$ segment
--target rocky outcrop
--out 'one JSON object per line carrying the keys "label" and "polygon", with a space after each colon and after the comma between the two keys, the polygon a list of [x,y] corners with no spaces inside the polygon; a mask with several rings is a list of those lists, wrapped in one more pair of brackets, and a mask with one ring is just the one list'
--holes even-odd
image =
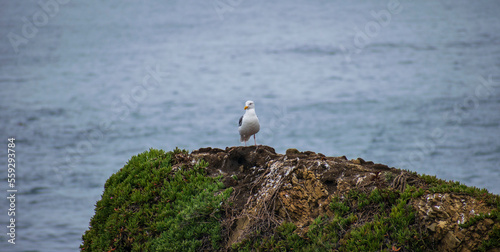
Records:
{"label": "rocky outcrop", "polygon": [[[302,153],[295,149],[289,149],[284,155],[276,153],[273,148],[266,146],[256,147],[234,147],[223,149],[203,148],[192,152],[188,159],[197,160],[202,159],[208,161],[208,169],[212,175],[223,174],[226,186],[235,188],[230,200],[236,202],[226,220],[229,233],[226,248],[251,236],[253,232],[260,230],[261,235],[285,222],[291,222],[297,226],[296,234],[304,235],[310,224],[319,216],[334,216],[330,204],[334,197],[344,197],[349,191],[354,190],[368,194],[376,189],[403,191],[410,186],[421,189],[424,194],[407,201],[416,212],[415,228],[430,241],[430,246],[441,251],[471,251],[479,248],[495,225],[500,226],[500,220],[494,220],[495,217],[486,218],[467,228],[461,226],[474,216],[487,215],[498,209],[498,197],[492,196],[493,200],[488,201],[480,196],[486,196],[484,190],[470,190],[469,194],[432,177],[426,179],[411,172],[365,161],[360,158],[348,161],[346,157],[327,157],[323,154],[306,151]],[[466,186],[451,182],[461,188]],[[369,218],[363,222],[370,222]],[[364,224],[358,221],[357,225]]]}
{"label": "rocky outcrop", "polygon": [[[290,149],[284,154],[277,154],[273,148],[266,146],[231,147],[224,150],[215,148],[201,148],[190,153],[179,151],[170,152],[171,169],[164,180],[155,180],[155,188],[165,187],[172,177],[179,177],[176,172],[192,169],[206,161],[205,176],[219,179],[225,188],[232,188],[232,193],[220,204],[220,208],[206,214],[206,218],[216,219],[220,224],[221,238],[210,243],[209,235],[203,235],[199,249],[206,250],[311,250],[326,251],[337,250],[348,251],[352,250],[433,251],[473,251],[477,250],[500,251],[500,197],[480,189],[468,187],[456,182],[449,182],[367,161],[360,158],[349,160],[345,157],[328,157],[320,153]],[[162,235],[157,229],[149,229],[148,235],[157,237]],[[156,195],[154,202],[147,202],[148,206],[152,206],[162,198]],[[92,244],[92,238],[84,237],[84,244]],[[97,215],[104,206],[98,202]],[[92,228],[87,233],[100,233]],[[159,167],[163,161],[155,159]],[[161,213],[151,213],[151,216],[161,215]],[[120,236],[130,236],[119,231]],[[117,176],[126,171],[119,171]],[[164,200],[169,204],[174,201]],[[204,217],[196,214],[198,219]]]}

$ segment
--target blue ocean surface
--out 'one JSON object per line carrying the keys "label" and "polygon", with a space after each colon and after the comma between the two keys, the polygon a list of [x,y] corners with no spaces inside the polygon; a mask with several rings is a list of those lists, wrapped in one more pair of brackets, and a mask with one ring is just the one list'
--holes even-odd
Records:
{"label": "blue ocean surface", "polygon": [[[207,146],[221,148],[240,145],[237,127],[246,100],[254,100],[262,129],[257,135],[257,143],[272,146],[281,154],[289,148],[319,152],[329,156],[357,157],[486,189],[496,194],[500,193],[500,29],[500,2],[495,0],[475,1],[407,1],[399,0],[355,1],[320,0],[312,1],[211,0],[207,1],[80,1],[62,0],[2,1],[0,13],[0,141],[3,145],[1,180],[0,223],[3,227],[0,242],[1,251],[77,251],[108,177],[119,170],[132,156],[152,148],[171,150],[176,147],[192,150]],[[16,245],[8,244],[7,156],[6,151],[9,137],[16,138]]]}

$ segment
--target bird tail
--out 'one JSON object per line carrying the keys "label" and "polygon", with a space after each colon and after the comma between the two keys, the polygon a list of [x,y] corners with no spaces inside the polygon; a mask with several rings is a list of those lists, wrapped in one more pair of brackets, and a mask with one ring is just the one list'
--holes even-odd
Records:
{"label": "bird tail", "polygon": [[245,142],[249,140],[250,138],[251,137],[247,137],[244,135],[240,135],[240,142]]}

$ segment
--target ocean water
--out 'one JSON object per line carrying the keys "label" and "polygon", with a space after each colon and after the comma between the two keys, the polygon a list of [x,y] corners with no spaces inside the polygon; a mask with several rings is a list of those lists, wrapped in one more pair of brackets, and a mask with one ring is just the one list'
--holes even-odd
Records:
{"label": "ocean water", "polygon": [[[3,1],[0,13],[0,137],[6,151],[8,137],[16,137],[16,245],[7,244],[7,229],[3,227],[0,245],[4,251],[77,251],[107,177],[119,170],[131,156],[153,148],[171,150],[177,147],[192,150],[208,146],[221,148],[240,145],[237,124],[246,100],[254,100],[262,131],[257,136],[257,143],[273,146],[279,154],[290,148],[319,152],[331,156],[358,157],[487,189],[500,194],[500,7],[499,1],[403,1],[391,0],[365,1],[270,1],[222,0],[198,1],[41,1]],[[5,151],[0,157],[5,170],[1,174],[0,226],[8,226],[7,155]]]}

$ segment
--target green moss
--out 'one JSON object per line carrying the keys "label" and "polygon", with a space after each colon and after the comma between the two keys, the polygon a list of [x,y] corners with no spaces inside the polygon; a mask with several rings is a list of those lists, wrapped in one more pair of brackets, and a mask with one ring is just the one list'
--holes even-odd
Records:
{"label": "green moss", "polygon": [[227,199],[232,192],[232,188],[225,190],[220,177],[216,178],[207,177],[205,169],[207,163],[201,161],[191,169],[182,168],[172,173],[172,155],[188,152],[178,149],[167,153],[162,150],[151,149],[130,159],[128,163],[118,172],[112,175],[105,184],[105,189],[101,199],[96,203],[95,214],[91,220],[89,229],[83,236],[82,251],[108,251],[112,250],[123,251],[193,251],[201,247],[215,249],[219,248],[221,228],[219,221],[221,217],[220,208],[221,202]]}
{"label": "green moss", "polygon": [[[294,232],[298,228],[292,223],[286,222],[276,228],[274,235],[269,237],[263,238],[257,233],[255,235],[256,239],[248,239],[240,243],[233,244],[232,249],[236,251],[254,251],[257,249],[261,251],[286,251],[297,250],[298,248],[307,249],[305,240]],[[313,249],[308,251],[314,251]]]}
{"label": "green moss", "polygon": [[390,182],[391,184],[396,176],[397,175],[395,175],[391,172],[387,171],[388,172],[384,172],[385,177],[385,181],[390,184]]}
{"label": "green moss", "polygon": [[483,242],[481,246],[478,250],[481,251],[487,251],[494,248],[499,248],[500,246],[500,224],[496,223],[498,224],[495,224],[491,231],[488,235],[489,235],[489,239],[484,241]]}
{"label": "green moss", "polygon": [[468,228],[475,225],[479,222],[485,219],[491,219],[496,223],[488,234],[489,238],[488,240],[483,241],[482,245],[477,249],[480,251],[486,251],[490,249],[500,247],[500,223],[500,209],[494,209],[491,213],[485,214],[481,213],[471,218],[465,223],[458,225],[462,228]]}
{"label": "green moss", "polygon": [[330,205],[331,210],[333,211],[336,216],[340,216],[344,215],[350,211],[350,207],[338,197],[334,197],[331,202]]}
{"label": "green moss", "polygon": [[465,223],[458,225],[462,228],[468,228],[487,218],[491,219],[496,223],[488,234],[489,238],[488,240],[483,241],[482,245],[477,249],[480,251],[486,251],[492,248],[496,248],[500,247],[500,224],[498,224],[500,221],[500,195],[490,194],[486,189],[482,189],[475,187],[469,187],[458,182],[441,180],[434,176],[424,175],[419,176],[428,184],[430,192],[437,193],[457,193],[469,195],[475,198],[476,200],[485,202],[487,204],[496,208],[491,213],[487,214],[480,213],[480,214],[471,218]]}
{"label": "green moss", "polygon": [[497,222],[500,222],[500,213],[499,209],[495,209],[497,210],[494,210],[490,213],[487,214],[481,213],[471,218],[466,222],[462,224],[458,225],[462,228],[468,228],[471,226],[475,225],[479,222],[487,218]]}
{"label": "green moss", "polygon": [[[416,213],[408,203],[411,198],[417,197],[423,193],[421,190],[417,190],[413,187],[408,187],[401,195],[398,191],[374,189],[367,197],[359,197],[367,201],[361,205],[371,206],[379,211],[370,220],[358,227],[352,227],[351,231],[347,233],[343,240],[344,248],[349,251],[356,251],[392,249],[392,246],[399,247],[405,247],[414,251],[424,249],[426,246],[422,239],[424,234],[419,233],[415,226],[415,219]],[[390,206],[390,213],[385,212],[386,206]]]}
{"label": "green moss", "polygon": [[240,251],[260,250],[265,251],[330,251],[334,250],[347,251],[371,251],[390,250],[394,247],[403,248],[413,251],[420,251],[429,249],[430,245],[425,242],[425,233],[421,233],[415,223],[416,212],[408,203],[411,199],[423,195],[423,190],[409,187],[402,193],[389,189],[376,189],[367,194],[357,190],[352,190],[340,197],[333,197],[330,207],[334,214],[333,217],[321,216],[314,220],[303,237],[299,236],[294,232],[296,228],[292,223],[284,223],[276,229],[276,233],[269,237],[264,238],[257,236],[235,245],[233,249]]}
{"label": "green moss", "polygon": [[478,200],[481,200],[497,208],[500,208],[500,195],[496,195],[489,193],[487,189],[481,189],[476,187],[472,187],[464,185],[459,182],[451,181],[447,181],[439,179],[437,177],[423,174],[418,176],[428,185],[430,193],[457,193],[470,195]]}

